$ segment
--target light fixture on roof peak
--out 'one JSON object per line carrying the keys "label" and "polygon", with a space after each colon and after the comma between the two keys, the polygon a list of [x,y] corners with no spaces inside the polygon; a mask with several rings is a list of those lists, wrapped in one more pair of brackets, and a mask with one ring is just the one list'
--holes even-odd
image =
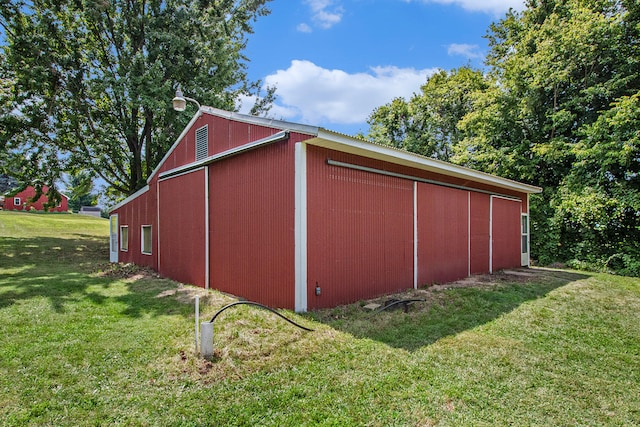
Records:
{"label": "light fixture on roof peak", "polygon": [[179,85],[176,91],[176,94],[172,101],[174,110],[180,112],[186,110],[186,101],[194,102],[200,111],[201,106],[195,99],[184,96],[180,86]]}

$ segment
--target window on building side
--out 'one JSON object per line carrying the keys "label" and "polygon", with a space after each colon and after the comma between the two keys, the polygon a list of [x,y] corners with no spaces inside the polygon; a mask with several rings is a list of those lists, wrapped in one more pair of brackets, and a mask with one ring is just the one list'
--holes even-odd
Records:
{"label": "window on building side", "polygon": [[128,226],[121,226],[120,229],[120,250],[124,252],[128,252]]}
{"label": "window on building side", "polygon": [[17,197],[15,197],[14,200],[14,206],[21,206],[21,198]]}
{"label": "window on building side", "polygon": [[143,225],[141,233],[142,234],[141,239],[141,253],[149,255],[152,253],[152,229],[151,225]]}

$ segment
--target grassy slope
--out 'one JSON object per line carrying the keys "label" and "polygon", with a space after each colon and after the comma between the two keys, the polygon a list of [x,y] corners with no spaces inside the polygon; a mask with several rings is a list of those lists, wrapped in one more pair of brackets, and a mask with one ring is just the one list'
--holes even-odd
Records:
{"label": "grassy slope", "polygon": [[[293,317],[316,330],[310,333],[297,330],[266,312],[246,307],[229,310],[216,321],[216,358],[206,362],[193,353],[193,310],[188,287],[180,288],[173,282],[121,268],[106,275],[96,273],[106,268],[108,221],[71,215],[40,215],[0,212],[0,423],[4,425],[523,425],[640,425],[640,279],[561,272],[546,273],[535,283],[504,283],[490,287],[444,290],[406,315],[400,311],[371,315],[355,305]],[[232,299],[212,291],[203,296],[204,318]]]}

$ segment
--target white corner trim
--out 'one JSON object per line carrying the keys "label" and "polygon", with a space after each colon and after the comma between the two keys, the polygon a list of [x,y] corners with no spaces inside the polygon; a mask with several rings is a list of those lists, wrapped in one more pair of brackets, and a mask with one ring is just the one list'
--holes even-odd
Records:
{"label": "white corner trim", "polygon": [[205,204],[205,213],[204,211],[205,219],[205,289],[210,289],[210,232],[209,201],[209,168],[205,166],[204,170],[205,180],[204,184],[205,188],[204,192]]}
{"label": "white corner trim", "polygon": [[413,285],[414,289],[418,289],[418,274],[419,270],[418,259],[418,207],[417,202],[418,182],[414,180],[413,185],[413,249],[413,260],[414,270]]}
{"label": "white corner trim", "polygon": [[468,222],[467,226],[468,242],[467,254],[468,266],[468,272],[467,276],[471,276],[471,193],[469,190],[468,194],[467,205],[467,210]]}
{"label": "white corner trim", "polygon": [[295,144],[295,187],[294,191],[295,195],[294,223],[295,255],[295,279],[294,303],[296,312],[306,312],[308,307],[307,296],[307,173],[306,150],[306,144],[299,142]]}

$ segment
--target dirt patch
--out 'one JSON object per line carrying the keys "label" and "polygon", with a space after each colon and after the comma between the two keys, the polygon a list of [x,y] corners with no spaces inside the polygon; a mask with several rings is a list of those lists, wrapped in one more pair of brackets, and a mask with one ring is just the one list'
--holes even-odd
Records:
{"label": "dirt patch", "polygon": [[169,296],[174,296],[177,301],[185,304],[192,303],[196,296],[199,296],[202,300],[207,299],[211,297],[210,293],[205,289],[193,286],[187,286],[180,283],[176,283],[176,288],[168,289],[158,294],[155,298],[161,298]]}
{"label": "dirt patch", "polygon": [[425,301],[437,299],[437,293],[444,290],[459,288],[488,288],[506,284],[522,283],[522,284],[544,280],[555,277],[559,278],[568,273],[558,270],[539,268],[521,268],[500,271],[492,274],[482,274],[470,276],[457,281],[443,284],[433,284],[417,289],[413,289],[364,301],[362,305],[373,307],[385,306],[388,301],[419,299],[424,299]]}
{"label": "dirt patch", "polygon": [[99,277],[104,277],[118,279],[123,279],[132,282],[146,278],[160,278],[160,275],[154,270],[148,267],[139,266],[132,263],[110,263],[100,266],[96,275]]}

